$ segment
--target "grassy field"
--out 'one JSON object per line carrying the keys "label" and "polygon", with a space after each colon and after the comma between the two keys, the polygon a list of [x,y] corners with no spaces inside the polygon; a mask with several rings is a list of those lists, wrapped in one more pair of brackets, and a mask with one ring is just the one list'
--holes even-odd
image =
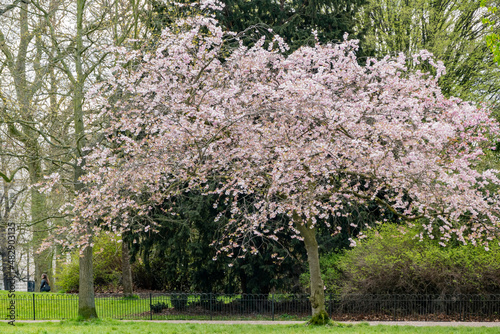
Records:
{"label": "grassy field", "polygon": [[194,333],[256,334],[260,333],[273,334],[277,333],[298,334],[314,334],[333,333],[352,334],[357,333],[361,334],[370,333],[435,333],[439,334],[452,333],[480,333],[491,334],[499,332],[499,328],[491,328],[481,327],[477,328],[465,327],[422,327],[400,326],[371,326],[367,324],[353,325],[337,325],[325,327],[316,327],[301,325],[255,325],[241,324],[233,325],[211,324],[183,324],[136,322],[121,322],[114,320],[100,320],[89,322],[65,321],[59,323],[16,323],[16,327],[4,323],[0,324],[0,333],[5,334],[15,333],[46,334],[53,334],[66,333],[77,334],[81,333],[90,334],[125,333],[133,334],[164,333],[179,334]]}

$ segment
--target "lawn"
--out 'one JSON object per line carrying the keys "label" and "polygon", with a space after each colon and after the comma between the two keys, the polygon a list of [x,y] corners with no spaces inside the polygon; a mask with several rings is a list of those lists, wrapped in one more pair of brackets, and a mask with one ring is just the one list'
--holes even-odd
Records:
{"label": "lawn", "polygon": [[276,333],[299,334],[314,334],[331,333],[352,334],[357,333],[361,334],[368,333],[436,333],[441,334],[450,333],[480,333],[491,334],[499,332],[499,328],[491,328],[481,327],[477,328],[467,327],[422,327],[400,326],[385,326],[381,325],[371,326],[367,324],[353,325],[339,325],[324,327],[317,327],[301,325],[266,325],[258,324],[254,325],[244,324],[231,325],[215,324],[185,324],[138,322],[122,322],[114,320],[97,320],[99,321],[87,322],[65,321],[58,323],[16,323],[16,327],[4,323],[0,324],[0,330],[2,334],[16,333],[50,334],[67,333],[76,334],[80,333],[91,334],[124,333],[134,334],[163,333],[216,333],[239,334],[255,334],[262,333],[271,334]]}
{"label": "lawn", "polygon": [[[100,318],[111,319],[149,320],[188,320],[192,319],[205,320],[244,319],[271,320],[272,316],[269,310],[240,309],[236,306],[228,304],[236,298],[215,297],[213,301],[213,312],[205,305],[187,309],[188,304],[198,304],[202,302],[199,296],[180,296],[184,301],[178,299],[174,300],[174,296],[170,296],[153,294],[151,298],[147,295],[130,299],[124,299],[119,296],[103,297],[95,297],[96,310]],[[74,294],[54,293],[39,293],[15,292],[16,320],[52,320],[73,319],[77,317],[78,311],[78,296]],[[274,315],[276,320],[308,320],[309,308],[302,315],[282,313]],[[10,302],[7,291],[0,291],[0,310],[5,310],[5,315]],[[151,312],[150,305],[165,305],[157,312]],[[185,306],[172,308],[176,301]],[[0,319],[4,318],[3,311],[0,311]],[[221,309],[225,305],[225,312]]]}
{"label": "lawn", "polygon": [[[69,319],[76,318],[78,311],[78,296],[76,295],[57,293],[39,293],[15,292],[16,319],[25,320]],[[144,314],[150,310],[150,303],[149,299],[126,299],[114,297],[108,298],[96,298],[95,302],[97,311],[100,316],[106,318],[144,318]],[[6,291],[0,291],[0,310],[6,310],[10,300]],[[5,317],[0,313],[0,319]]]}

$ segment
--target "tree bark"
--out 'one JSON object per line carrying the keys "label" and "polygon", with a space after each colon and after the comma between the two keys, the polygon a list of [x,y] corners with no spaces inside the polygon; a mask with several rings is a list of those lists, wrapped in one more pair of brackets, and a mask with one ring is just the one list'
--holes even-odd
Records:
{"label": "tree bark", "polygon": [[313,319],[320,317],[321,318],[328,317],[325,306],[324,284],[321,276],[319,258],[318,244],[316,238],[316,227],[311,228],[299,222],[295,222],[295,226],[302,236],[307,251],[310,276],[310,299]]}
{"label": "tree bark", "polygon": [[130,259],[128,244],[124,241],[122,241],[122,278],[123,292],[124,296],[132,296],[133,294],[132,274],[131,270]]}
{"label": "tree bark", "polygon": [[84,319],[97,318],[96,307],[95,309],[94,288],[93,266],[92,255],[92,249],[90,246],[85,248],[82,254],[79,259],[79,304],[78,315]]}

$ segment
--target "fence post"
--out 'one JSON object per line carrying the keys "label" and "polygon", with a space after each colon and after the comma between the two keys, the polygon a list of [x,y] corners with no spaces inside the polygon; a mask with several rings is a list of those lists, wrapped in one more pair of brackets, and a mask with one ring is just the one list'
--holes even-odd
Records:
{"label": "fence post", "polygon": [[397,299],[396,295],[393,295],[393,309],[394,307],[393,316],[393,321],[396,321],[396,297]]}
{"label": "fence post", "polygon": [[275,317],[275,295],[273,292],[272,297],[272,321],[276,320],[274,319]]}
{"label": "fence post", "polygon": [[210,312],[210,320],[214,319],[213,318],[212,300],[212,294],[210,291],[209,296]]}
{"label": "fence post", "polygon": [[150,291],[149,295],[150,307],[150,320],[152,320],[152,314],[153,316],[152,312],[153,314],[152,305],[152,296]]}
{"label": "fence post", "polygon": [[37,320],[36,319],[35,313],[36,315],[35,308],[35,293],[33,293],[33,320]]}

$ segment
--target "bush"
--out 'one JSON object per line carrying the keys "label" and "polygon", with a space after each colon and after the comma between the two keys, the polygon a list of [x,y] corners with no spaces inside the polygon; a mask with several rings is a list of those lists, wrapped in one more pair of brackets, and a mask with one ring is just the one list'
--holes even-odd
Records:
{"label": "bush", "polygon": [[178,310],[185,310],[187,306],[187,302],[188,296],[187,294],[172,294],[170,298],[172,303],[173,307]]}
{"label": "bush", "polygon": [[163,302],[158,302],[160,303],[153,304],[151,305],[151,309],[154,313],[158,313],[162,312],[163,309],[167,309],[168,307],[168,305],[167,304]]}
{"label": "bush", "polygon": [[[416,235],[420,232],[416,228],[400,227],[392,225],[382,226],[378,231],[372,231],[365,240],[358,242],[358,246],[339,255],[331,256],[322,262],[326,285],[330,292],[373,294],[478,294],[500,293],[500,246],[496,243],[491,243],[489,252],[480,246],[476,247],[472,245],[449,245],[445,247],[439,245],[439,241],[424,238],[422,242]],[[335,274],[329,274],[332,270]]]}
{"label": "bush", "polygon": [[[116,291],[120,283],[122,259],[121,252],[121,245],[106,235],[95,237],[95,242],[93,250],[94,280],[94,285],[97,291]],[[63,265],[60,271],[56,276],[56,281],[59,288],[67,292],[78,292],[79,286],[79,253],[76,252],[71,255],[71,261]]]}
{"label": "bush", "polygon": [[[342,287],[342,281],[343,279],[342,270],[340,266],[340,262],[344,256],[343,251],[335,250],[335,251],[324,255],[320,257],[320,262],[321,274],[324,284],[326,288],[325,292],[329,294],[337,294],[341,293]],[[300,275],[300,281],[303,286],[305,291],[310,291],[310,278],[309,271],[308,271]]]}

